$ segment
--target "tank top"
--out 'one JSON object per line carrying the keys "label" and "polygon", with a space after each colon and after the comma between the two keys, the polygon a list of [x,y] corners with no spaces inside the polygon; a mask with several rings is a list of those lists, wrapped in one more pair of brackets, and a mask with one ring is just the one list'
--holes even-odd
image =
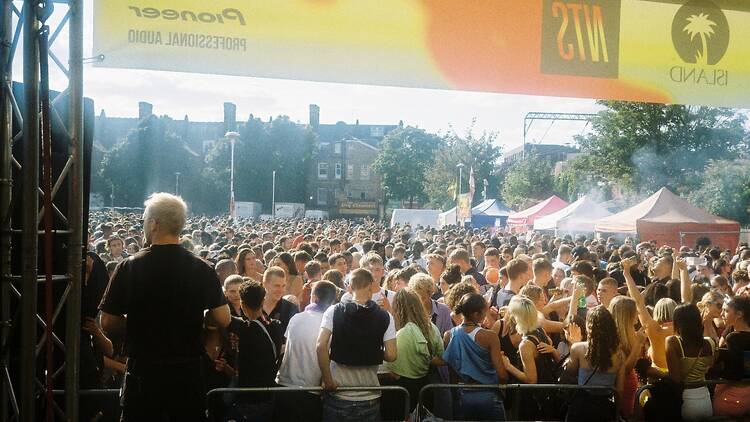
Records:
{"label": "tank top", "polygon": [[711,350],[711,356],[701,356],[703,349],[703,345],[701,345],[701,349],[697,357],[686,357],[684,351],[681,338],[682,337],[676,336],[680,347],[680,351],[682,356],[681,361],[681,377],[682,381],[688,383],[705,381],[705,375],[712,365],[713,361],[713,356],[715,349],[715,345],[714,340],[708,337],[704,337],[704,341],[706,341],[710,344]]}

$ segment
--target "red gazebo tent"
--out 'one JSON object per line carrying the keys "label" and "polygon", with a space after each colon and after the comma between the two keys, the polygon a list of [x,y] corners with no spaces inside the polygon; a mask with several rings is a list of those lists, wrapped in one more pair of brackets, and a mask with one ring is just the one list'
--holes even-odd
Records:
{"label": "red gazebo tent", "polygon": [[529,208],[510,215],[506,221],[507,229],[514,233],[521,233],[532,229],[536,219],[553,213],[567,207],[569,204],[554,194],[553,196]]}
{"label": "red gazebo tent", "polygon": [[598,220],[595,225],[596,232],[603,233],[624,233],[637,234],[642,241],[656,240],[658,245],[667,245],[677,248],[681,246],[688,246],[693,247],[696,243],[697,238],[704,236],[711,240],[711,244],[727,249],[734,250],[739,242],[739,230],[740,226],[738,222],[713,215],[695,206],[666,188],[663,188],[640,203],[619,213]]}

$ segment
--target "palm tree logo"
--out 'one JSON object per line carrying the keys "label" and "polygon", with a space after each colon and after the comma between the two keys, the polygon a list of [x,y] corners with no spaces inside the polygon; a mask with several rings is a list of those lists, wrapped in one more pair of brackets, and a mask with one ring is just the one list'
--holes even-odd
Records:
{"label": "palm tree logo", "polygon": [[685,4],[677,10],[673,18],[671,32],[674,47],[679,56],[685,63],[703,66],[712,66],[718,64],[727,53],[730,40],[730,27],[727,18],[722,9],[711,0],[687,0]]}
{"label": "palm tree logo", "polygon": [[714,28],[717,24],[713,21],[709,19],[709,15],[705,13],[700,13],[698,14],[694,14],[686,18],[687,24],[684,26],[683,31],[688,33],[692,42],[696,36],[699,36],[701,40],[702,49],[696,53],[696,64],[708,65],[708,41],[714,34]]}

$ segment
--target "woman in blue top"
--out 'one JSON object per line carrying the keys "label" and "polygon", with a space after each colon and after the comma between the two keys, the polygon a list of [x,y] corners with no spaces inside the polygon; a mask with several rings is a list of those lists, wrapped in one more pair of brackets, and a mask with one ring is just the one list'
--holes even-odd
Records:
{"label": "woman in blue top", "polygon": [[[482,296],[476,293],[470,293],[463,296],[453,311],[464,316],[464,323],[445,333],[446,348],[443,354],[443,359],[454,371],[459,383],[492,385],[506,382],[507,372],[502,360],[502,354],[499,339],[495,333],[480,326],[488,311],[488,304]],[[461,420],[506,420],[502,401],[499,391],[482,389],[478,390],[466,389],[459,391],[459,401],[454,418]]]}
{"label": "woman in blue top", "polygon": [[[578,385],[611,387],[615,389],[618,396],[622,395],[624,383],[624,370],[626,357],[620,346],[619,338],[615,321],[609,311],[603,306],[598,306],[588,313],[586,325],[587,331],[587,341],[576,343],[571,346],[570,356],[566,362],[565,370],[571,378],[577,377]],[[614,402],[610,400],[611,394],[594,391],[588,393],[577,391],[571,403],[568,415],[568,420],[584,421],[601,421],[614,419],[616,410]]]}

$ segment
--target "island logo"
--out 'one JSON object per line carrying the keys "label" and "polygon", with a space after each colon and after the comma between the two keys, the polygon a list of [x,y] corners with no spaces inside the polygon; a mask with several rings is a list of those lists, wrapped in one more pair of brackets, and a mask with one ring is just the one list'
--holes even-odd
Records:
{"label": "island logo", "polygon": [[704,66],[718,64],[726,53],[730,39],[730,31],[727,19],[722,10],[709,0],[691,0],[682,6],[675,14],[672,25],[672,40],[675,49],[684,62]]}

